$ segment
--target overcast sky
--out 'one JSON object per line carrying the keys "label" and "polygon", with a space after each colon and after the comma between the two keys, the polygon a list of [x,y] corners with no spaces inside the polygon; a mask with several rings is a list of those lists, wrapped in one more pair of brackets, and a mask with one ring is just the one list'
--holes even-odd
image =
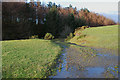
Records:
{"label": "overcast sky", "polygon": [[[120,0],[44,0],[46,3],[47,1],[60,2],[67,2],[65,1],[70,2],[118,2]],[[43,0],[42,0],[42,1],[43,1]]]}
{"label": "overcast sky", "polygon": [[[58,5],[59,4],[63,7],[68,7],[70,3],[71,4],[73,5],[71,6],[75,7],[76,6],[78,10],[82,8],[88,8],[90,11],[98,13],[113,14],[118,14],[118,4],[119,0],[38,0],[39,1],[40,1],[45,4],[49,4],[47,3],[50,2],[50,1],[54,3],[54,2]],[[2,0],[5,1],[16,1],[14,0]],[[15,0],[18,1],[23,1],[21,0]],[[38,1],[36,0],[34,0],[36,1]]]}
{"label": "overcast sky", "polygon": [[73,8],[74,7],[76,6],[78,10],[82,8],[87,8],[91,11],[98,13],[104,13],[109,14],[107,13],[112,14],[117,14],[118,12],[118,1],[120,0],[41,0],[39,1],[43,2],[47,4],[49,1],[54,2],[57,4],[61,4],[62,7],[68,7],[70,3],[71,5],[72,3]]}

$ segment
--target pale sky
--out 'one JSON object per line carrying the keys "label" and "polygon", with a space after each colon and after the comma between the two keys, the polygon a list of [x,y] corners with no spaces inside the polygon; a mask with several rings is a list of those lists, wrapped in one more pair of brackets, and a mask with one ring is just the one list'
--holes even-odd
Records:
{"label": "pale sky", "polygon": [[[119,0],[34,0],[37,1],[41,1],[43,3],[48,4],[49,1],[50,3],[50,1],[54,3],[54,2],[58,5],[59,4],[63,7],[68,7],[70,3],[71,4],[73,5],[71,6],[75,7],[76,6],[78,10],[82,8],[88,8],[90,11],[98,13],[113,14],[118,14],[118,4]],[[22,0],[1,0],[4,1],[9,1],[7,2],[11,1],[9,2],[14,1],[24,1]],[[29,1],[31,0],[27,0]]]}
{"label": "pale sky", "polygon": [[39,1],[43,2],[47,4],[49,1],[54,2],[57,4],[61,4],[62,7],[68,7],[70,3],[71,4],[72,4],[73,7],[75,7],[76,5],[77,9],[86,8],[88,8],[90,11],[98,13],[104,13],[109,14],[107,13],[112,14],[118,14],[118,1],[120,0],[41,0]]}
{"label": "pale sky", "polygon": [[39,0],[41,1],[50,2],[48,1],[57,2],[118,2],[120,0]]}

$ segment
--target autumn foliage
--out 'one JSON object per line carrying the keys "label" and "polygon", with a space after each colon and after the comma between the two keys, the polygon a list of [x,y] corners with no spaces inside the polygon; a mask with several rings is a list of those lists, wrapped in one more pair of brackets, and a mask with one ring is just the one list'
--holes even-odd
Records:
{"label": "autumn foliage", "polygon": [[2,5],[2,24],[3,40],[10,39],[26,39],[33,35],[38,35],[39,38],[44,37],[44,36],[46,33],[50,33],[54,35],[56,37],[54,38],[61,37],[66,37],[77,28],[83,26],[89,26],[94,27],[101,26],[112,25],[116,24],[114,21],[103,16],[102,15],[91,12],[86,8],[85,9],[77,10],[77,7],[73,8],[71,4],[70,6],[64,8],[59,5],[57,5],[54,3],[49,2],[47,5],[43,5],[39,2],[35,3],[31,2],[30,3],[20,2],[3,2]]}

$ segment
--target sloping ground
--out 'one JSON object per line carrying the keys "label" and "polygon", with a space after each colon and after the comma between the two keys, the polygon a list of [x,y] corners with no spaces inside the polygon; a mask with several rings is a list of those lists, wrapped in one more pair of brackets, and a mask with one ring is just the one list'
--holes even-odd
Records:
{"label": "sloping ground", "polygon": [[[88,28],[82,31],[77,31],[78,34],[81,33],[80,35],[77,35],[70,40],[69,42],[78,44],[79,45],[91,47],[100,48],[105,49],[103,48],[107,49],[112,50],[110,49],[117,51],[118,47],[118,25],[114,25],[112,26],[108,26],[98,27]],[[81,35],[85,35],[85,37],[80,37]]]}
{"label": "sloping ground", "polygon": [[54,70],[53,70],[56,63],[56,60],[59,56],[61,51],[61,47],[58,45],[54,43],[49,40],[35,39],[31,39],[27,40],[16,40],[6,41],[2,41],[2,72],[3,78],[44,78],[50,75],[51,75],[51,71],[56,71]]}

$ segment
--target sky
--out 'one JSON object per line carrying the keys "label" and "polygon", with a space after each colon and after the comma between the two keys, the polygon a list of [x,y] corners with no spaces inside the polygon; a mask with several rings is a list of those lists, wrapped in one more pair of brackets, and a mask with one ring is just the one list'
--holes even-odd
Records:
{"label": "sky", "polygon": [[118,4],[119,0],[38,0],[45,4],[49,4],[47,3],[51,1],[53,4],[54,2],[58,5],[59,4],[63,7],[68,7],[70,3],[73,7],[77,7],[77,10],[80,10],[82,8],[86,8],[92,12],[98,13],[107,17],[108,18],[109,18],[115,21],[116,23],[118,20]]}
{"label": "sky", "polygon": [[[111,17],[111,15],[116,15],[116,19],[118,15],[118,4],[119,0],[38,0],[39,1],[45,4],[49,4],[47,3],[51,1],[53,4],[54,2],[58,5],[59,4],[63,7],[67,7],[71,4],[73,7],[77,7],[77,10],[80,10],[82,8],[86,8],[91,11],[97,13],[102,14],[106,14],[104,15],[108,14],[110,15],[106,17]],[[4,0],[7,1],[11,1],[9,0]],[[19,1],[21,0],[17,0],[15,1]],[[14,0],[10,0],[12,1]],[[27,0],[29,1],[31,0]],[[36,1],[38,1],[36,0],[34,0]]]}
{"label": "sky", "polygon": [[[119,0],[36,0],[34,1],[39,1],[45,4],[49,4],[47,3],[50,2],[50,1],[54,3],[54,2],[58,5],[59,4],[63,7],[68,7],[70,3],[71,5],[72,3],[73,8],[74,7],[76,6],[78,10],[82,8],[87,8],[91,11],[98,13],[102,13],[117,14],[118,12],[118,4]],[[5,1],[25,1],[23,0],[2,0]],[[27,0],[29,1],[31,0]]]}
{"label": "sky", "polygon": [[73,8],[74,7],[76,6],[78,10],[82,8],[87,8],[91,11],[98,13],[104,13],[109,14],[107,13],[113,14],[117,14],[118,12],[118,4],[119,0],[40,0],[41,2],[46,4],[51,1],[52,2],[56,2],[54,3],[59,4],[63,7],[68,7],[70,3],[71,5],[72,3]]}
{"label": "sky", "polygon": [[[107,13],[112,14],[118,14],[118,4],[119,0],[33,0],[35,1],[39,1],[45,4],[49,4],[47,3],[51,1],[52,3],[56,3],[58,5],[59,4],[63,7],[67,7],[71,4],[73,7],[77,7],[77,11],[78,10],[82,8],[88,8],[90,11],[98,13],[104,13],[109,14]],[[15,0],[4,0],[7,1],[13,1]],[[15,1],[20,1],[21,0],[17,0]],[[29,1],[31,0],[26,0]]]}

